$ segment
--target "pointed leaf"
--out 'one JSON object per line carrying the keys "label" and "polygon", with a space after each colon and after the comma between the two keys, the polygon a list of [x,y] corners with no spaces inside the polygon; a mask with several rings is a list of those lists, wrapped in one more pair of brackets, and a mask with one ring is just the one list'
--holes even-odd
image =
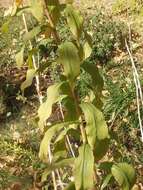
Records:
{"label": "pointed leaf", "polygon": [[41,27],[40,26],[36,26],[38,27],[35,27],[24,35],[23,40],[26,41],[30,40],[38,35],[41,31]]}
{"label": "pointed leaf", "polygon": [[104,84],[103,79],[101,76],[97,67],[95,64],[89,64],[85,63],[80,66],[91,76],[92,80],[92,86],[95,91],[100,92],[102,91],[103,87]]}
{"label": "pointed leaf", "polygon": [[86,32],[85,33],[85,37],[84,50],[84,57],[85,55],[84,59],[86,59],[91,55],[92,51],[92,39],[90,35]]}
{"label": "pointed leaf", "polygon": [[42,0],[29,0],[29,3],[31,7],[31,11],[34,17],[40,22],[42,21],[44,14],[44,9]]}
{"label": "pointed leaf", "polygon": [[77,157],[75,161],[74,172],[74,178],[75,182],[76,190],[87,190],[91,188],[93,188],[94,183],[93,179],[94,173],[94,158],[93,153],[89,145],[87,144],[83,144],[79,149],[79,154],[78,159]]}
{"label": "pointed leaf", "polygon": [[63,65],[65,74],[70,81],[71,82],[73,82],[79,74],[80,72],[80,59],[78,53],[78,51],[75,45],[71,42],[66,42],[61,45],[60,45],[58,50],[59,54],[59,60],[58,58],[59,63]]}
{"label": "pointed leaf", "polygon": [[120,164],[113,165],[111,169],[112,174],[116,180],[122,188],[124,190],[130,190],[131,188],[135,183],[136,179],[135,171],[132,166],[126,163],[118,163]]}
{"label": "pointed leaf", "polygon": [[24,48],[26,47],[23,46],[20,52],[17,53],[15,57],[16,61],[16,63],[19,69],[23,64],[24,60]]}
{"label": "pointed leaf", "polygon": [[75,10],[76,9],[71,6],[73,5],[68,4],[66,10],[67,18],[67,22],[69,26],[71,31],[76,38],[77,38],[78,40],[81,35],[83,27],[83,18],[80,13],[79,11]]}
{"label": "pointed leaf", "polygon": [[10,24],[12,20],[12,18],[10,17],[7,22],[4,23],[1,27],[1,31],[4,33],[8,33]]}
{"label": "pointed leaf", "polygon": [[102,112],[96,108],[93,104],[89,103],[82,103],[80,106],[85,116],[86,126],[86,130],[88,141],[90,145],[92,148],[93,150],[97,140],[101,140],[105,139],[109,137],[108,130],[106,123],[103,116]]}
{"label": "pointed leaf", "polygon": [[53,126],[49,129],[47,131],[44,136],[43,140],[41,142],[40,147],[39,156],[42,161],[47,161],[48,159],[47,160],[48,156],[47,158],[48,152],[48,147],[50,144],[51,140],[56,133],[61,130],[64,126],[64,124],[62,123],[58,124],[57,124]]}
{"label": "pointed leaf", "polygon": [[92,49],[88,42],[86,41],[84,44],[84,55],[85,57],[84,58],[86,59],[91,55]]}
{"label": "pointed leaf", "polygon": [[136,176],[134,168],[130,165],[126,163],[119,163],[118,165],[122,170],[125,174],[129,182],[131,187],[135,184],[136,178]]}
{"label": "pointed leaf", "polygon": [[105,186],[106,188],[109,183],[112,177],[112,174],[108,174],[103,181],[102,185],[101,186],[101,190],[105,189]]}
{"label": "pointed leaf", "polygon": [[50,86],[47,91],[47,96],[46,101],[42,104],[41,105],[38,110],[39,122],[39,126],[42,131],[43,131],[44,126],[46,121],[50,116],[52,112],[52,108],[53,104],[57,102],[66,96],[61,96],[60,91],[60,89],[64,82],[60,82]]}
{"label": "pointed leaf", "polygon": [[24,90],[28,87],[31,86],[34,76],[35,78],[36,70],[34,69],[28,69],[27,72],[26,76],[26,80],[21,84],[21,90],[24,94]]}
{"label": "pointed leaf", "polygon": [[69,159],[64,159],[60,161],[55,163],[51,163],[51,164],[47,166],[47,168],[42,175],[42,182],[46,181],[47,180],[47,176],[54,170],[68,166],[72,166],[74,162],[74,158],[67,158]]}
{"label": "pointed leaf", "polygon": [[49,146],[52,139],[55,134],[65,127],[66,127],[72,123],[70,122],[64,122],[66,123],[62,123],[54,125],[49,129],[47,130],[41,143],[40,147],[39,156],[41,160],[46,161],[47,161],[48,150],[48,146]]}
{"label": "pointed leaf", "polygon": [[77,123],[76,125],[74,124],[71,125],[67,128],[64,129],[57,138],[55,142],[56,143],[64,138],[67,133],[70,129],[74,129],[77,128]]}

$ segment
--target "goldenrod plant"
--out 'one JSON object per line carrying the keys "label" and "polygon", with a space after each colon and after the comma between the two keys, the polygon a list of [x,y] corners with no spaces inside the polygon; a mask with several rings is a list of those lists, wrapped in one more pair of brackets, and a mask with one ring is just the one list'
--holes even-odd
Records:
{"label": "goldenrod plant", "polygon": [[[27,72],[26,79],[21,85],[21,89],[23,93],[26,88],[31,85],[34,78],[36,77],[36,87],[40,103],[38,111],[39,123],[38,121],[39,128],[44,136],[40,144],[39,157],[47,166],[47,168],[42,175],[42,189],[46,188],[48,176],[52,173],[53,185],[53,189],[81,190],[100,189],[105,189],[112,184],[116,184],[113,179],[117,182],[122,190],[130,190],[134,184],[136,179],[135,175],[135,171],[132,166],[125,162],[117,163],[112,156],[109,160],[107,152],[110,145],[110,141],[113,136],[109,130],[101,110],[102,100],[102,92],[104,83],[97,66],[94,64],[89,64],[85,60],[90,57],[92,50],[92,36],[84,27],[84,19],[79,10],[73,6],[73,0],[67,0],[63,1],[55,0],[28,0],[28,5],[23,5],[21,0],[15,0],[14,8],[11,14],[12,17],[22,15],[25,26],[26,32],[24,36],[24,43],[21,51],[16,54],[16,62],[18,67],[22,66],[24,61],[23,56],[24,52],[28,50],[25,47],[29,44],[27,64],[28,68]],[[40,39],[44,40],[51,39],[54,41],[56,54],[52,62],[60,65],[60,72],[58,73],[60,80],[48,87],[46,96],[43,101],[39,86],[39,73],[42,73],[42,69],[40,72],[40,60],[38,59],[39,51],[39,46],[35,45]],[[81,69],[90,75],[92,80],[92,85],[89,85],[89,96],[83,99],[78,97],[78,90],[75,86],[80,78]],[[70,38],[63,42],[56,27],[61,19],[64,19],[64,24],[68,27],[70,34]],[[55,104],[60,107],[61,119],[58,121],[50,123],[48,120],[53,112],[53,106]],[[30,12],[36,20],[36,25],[29,31],[26,24],[25,12]],[[2,28],[6,29],[8,22]],[[102,174],[104,174],[101,181],[100,181]]]}

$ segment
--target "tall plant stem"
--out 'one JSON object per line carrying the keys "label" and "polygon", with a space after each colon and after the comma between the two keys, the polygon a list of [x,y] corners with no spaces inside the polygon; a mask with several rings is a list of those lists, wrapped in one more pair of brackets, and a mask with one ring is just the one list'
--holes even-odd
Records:
{"label": "tall plant stem", "polygon": [[[43,103],[42,96],[40,90],[40,82],[39,77],[40,76],[36,75],[36,90],[38,95],[39,103],[41,104]],[[54,171],[52,173],[52,178],[54,189],[55,190],[57,190],[56,179]],[[25,15],[23,12],[23,22],[25,27],[25,31],[28,32],[27,22],[26,21]],[[50,162],[52,161],[52,157],[51,150],[50,146],[48,146],[48,155]],[[32,57],[34,69],[37,70],[36,60],[34,54]],[[34,48],[32,46],[32,44],[30,40],[29,40],[30,49]]]}
{"label": "tall plant stem", "polygon": [[[37,90],[38,98],[41,105],[42,103],[42,96],[40,90],[40,82],[39,77],[37,74],[35,78],[36,78],[36,92]],[[25,15],[24,13],[22,14],[24,26],[25,28],[25,30],[28,34],[28,29],[26,20]],[[37,70],[38,66],[36,63],[36,60],[34,55],[32,55],[33,65],[34,69]],[[29,44],[31,50],[33,48],[32,45],[31,41],[29,39]]]}
{"label": "tall plant stem", "polygon": [[60,39],[55,27],[54,23],[51,16],[50,16],[47,5],[45,0],[43,0],[44,8],[45,12],[45,16],[46,16],[49,22],[50,26],[52,30],[52,33],[53,37],[57,43],[58,45],[60,43]]}
{"label": "tall plant stem", "polygon": [[[73,157],[76,157],[73,149],[68,135],[66,135],[67,144],[68,144],[70,151]],[[64,115],[61,103],[59,102],[60,111],[62,118],[63,122],[64,120]]]}
{"label": "tall plant stem", "polygon": [[[53,38],[54,38],[58,45],[60,42],[60,38],[57,32],[52,19],[49,13],[45,0],[43,1],[45,9],[45,14],[47,18],[52,29]],[[70,140],[68,135],[66,135],[66,139],[70,150],[73,157],[75,157],[75,154],[71,145]],[[64,121],[64,116],[61,103],[59,103],[60,110],[63,121]]]}
{"label": "tall plant stem", "polygon": [[76,110],[78,117],[82,118],[81,119],[80,132],[81,130],[82,139],[84,144],[87,143],[87,137],[83,122],[82,116],[81,115],[81,111],[79,107],[79,103],[74,91],[74,90],[71,86],[72,95],[75,102]]}

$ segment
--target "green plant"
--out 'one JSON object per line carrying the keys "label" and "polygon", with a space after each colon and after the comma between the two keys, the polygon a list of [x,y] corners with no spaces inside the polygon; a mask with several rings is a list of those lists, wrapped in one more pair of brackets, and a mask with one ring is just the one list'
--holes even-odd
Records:
{"label": "green plant", "polygon": [[131,0],[127,2],[126,0],[117,0],[113,5],[112,10],[113,8],[113,12],[117,14],[121,12],[126,12],[128,10],[129,13],[142,14],[143,9],[142,2],[143,4],[142,0]]}
{"label": "green plant", "polygon": [[[37,20],[37,25],[29,32],[25,36],[25,45],[27,41],[43,34],[46,39],[52,37],[57,47],[57,50],[53,61],[60,65],[59,77],[60,81],[49,86],[47,90],[47,95],[44,102],[40,100],[40,92],[38,86],[37,87],[39,98],[41,104],[38,110],[39,122],[38,121],[39,127],[44,134],[40,147],[39,156],[41,160],[47,164],[47,168],[42,175],[42,181],[44,185],[47,180],[47,176],[52,172],[53,188],[57,190],[55,172],[56,172],[59,180],[62,181],[60,174],[64,172],[70,176],[74,176],[74,181],[70,182],[69,177],[63,178],[64,182],[69,185],[65,188],[67,189],[86,190],[94,188],[99,189],[105,189],[111,181],[112,184],[114,178],[123,190],[130,190],[135,182],[135,172],[131,165],[123,162],[119,164],[115,161],[110,162],[106,154],[110,145],[110,133],[101,110],[101,101],[103,86],[103,80],[95,64],[88,64],[85,60],[91,55],[92,49],[92,39],[89,33],[85,29],[83,25],[84,21],[79,11],[75,10],[72,5],[72,1],[67,0],[66,3],[62,4],[57,0],[42,1],[30,0],[30,7],[27,8]],[[29,51],[27,62],[29,67],[27,73],[26,79],[21,86],[22,93],[29,86],[31,85],[34,77],[36,77],[36,81],[38,85],[38,71],[43,72],[35,66],[35,60],[38,60],[37,52],[39,51],[37,46]],[[82,68],[91,78],[91,84],[87,85],[88,90],[93,94],[86,99],[79,98],[77,84],[80,77],[80,71]],[[58,34],[56,27],[57,23],[62,16],[65,17],[67,25],[72,36],[69,40],[62,42]],[[47,125],[53,110],[55,104],[59,105],[60,109],[61,118],[58,122],[53,122]],[[23,59],[24,45],[22,49],[16,56],[17,63],[20,67],[23,63]],[[99,176],[102,180],[98,182],[98,170],[102,170],[105,175],[105,179]],[[16,2],[14,15],[19,13],[19,7],[21,2],[20,0]],[[78,140],[78,145],[77,147],[73,145],[71,140]],[[63,189],[64,187],[63,182],[59,185]],[[102,160],[105,155],[106,155],[108,159]],[[44,12],[48,21],[47,23],[45,19]],[[53,154],[51,157],[51,149]],[[63,167],[63,171],[59,169]]]}
{"label": "green plant", "polygon": [[108,13],[104,13],[104,9],[96,9],[96,13],[89,18],[87,19],[90,21],[90,25],[91,31],[93,34],[92,38],[93,42],[93,46],[92,53],[90,58],[93,62],[95,61],[100,63],[101,64],[106,64],[113,58],[115,54],[119,49],[122,50],[124,49],[124,39],[127,35],[127,29],[124,23],[120,22],[118,22],[111,17],[113,16],[106,14]]}

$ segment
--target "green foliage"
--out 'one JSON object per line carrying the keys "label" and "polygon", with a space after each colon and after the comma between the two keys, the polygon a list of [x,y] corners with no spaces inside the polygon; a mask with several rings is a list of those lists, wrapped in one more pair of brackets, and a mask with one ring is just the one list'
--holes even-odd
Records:
{"label": "green foliage", "polygon": [[106,123],[102,114],[93,104],[87,103],[82,103],[81,106],[83,112],[85,116],[86,126],[86,131],[88,142],[92,149],[94,149],[96,146],[97,141],[103,140],[109,137],[108,130]]}
{"label": "green foliage", "polygon": [[122,49],[124,46],[124,38],[127,37],[127,28],[124,23],[115,21],[113,20],[112,16],[108,15],[104,13],[104,10],[98,10],[97,8],[96,14],[91,17],[93,18],[88,18],[91,20],[91,24],[90,25],[93,35],[92,37],[93,41],[93,48],[92,52],[91,59],[96,61],[102,64],[105,63],[106,63],[111,60],[114,54],[114,51],[118,49]]}
{"label": "green foliage", "polygon": [[[99,14],[95,19],[97,29],[94,30],[93,36],[91,36],[84,27],[84,21],[82,16],[79,11],[76,11],[70,2],[63,4],[58,1],[39,1],[31,0],[30,11],[37,20],[36,27],[32,27],[31,31],[25,35],[29,37],[25,37],[25,45],[27,44],[27,40],[33,39],[33,44],[34,48],[30,51],[25,51],[28,55],[27,61],[28,67],[26,79],[21,86],[22,91],[30,85],[31,85],[35,74],[44,73],[44,70],[49,68],[49,65],[56,64],[60,67],[59,77],[59,81],[49,86],[47,90],[47,96],[44,102],[39,106],[38,113],[39,120],[38,125],[42,132],[44,132],[44,136],[41,142],[40,147],[39,156],[42,161],[47,163],[47,168],[42,176],[42,182],[46,181],[49,174],[54,171],[58,171],[58,169],[67,167],[70,169],[65,172],[74,177],[74,185],[70,183],[68,189],[85,190],[95,187],[97,171],[97,164],[106,154],[110,145],[110,136],[112,136],[101,111],[102,103],[102,92],[104,83],[97,66],[94,64],[90,64],[89,61],[93,61],[93,59],[100,61],[102,60],[107,61],[114,49],[114,44],[119,33],[119,39],[121,35],[118,30],[116,34],[116,26],[106,20],[101,24],[100,19],[105,19]],[[113,176],[122,188],[128,190],[135,184],[135,173],[133,168],[129,165],[125,163],[117,163],[113,159],[113,163],[109,169],[105,170],[109,176],[105,179],[108,181],[101,186],[104,187],[110,182],[110,178]],[[34,64],[32,60],[32,56],[37,57],[37,52],[41,51],[41,47],[48,38],[52,38],[53,43],[55,43],[55,50],[52,56],[51,62],[45,66],[46,68],[42,70],[41,62],[44,56],[41,55],[38,69],[34,68]],[[90,78],[90,82],[87,81],[88,99],[84,98],[79,98],[79,89],[77,88],[77,84],[80,80],[81,70],[87,74]],[[68,31],[72,31],[68,39],[61,41],[57,28],[58,22],[63,18],[68,27]],[[55,121],[47,123],[54,111],[54,106],[60,104],[60,112],[61,116],[56,123]],[[75,140],[78,136],[79,143],[77,147],[71,143],[71,139]],[[41,44],[36,41],[35,36],[41,38],[41,34],[45,34],[42,37]],[[53,151],[53,156],[48,158],[49,150],[51,147]],[[23,53],[20,52],[19,60],[21,66]],[[17,16],[18,4],[13,16]],[[94,29],[94,19],[92,20],[92,29]],[[92,49],[92,38],[94,39],[93,44],[93,52]],[[44,16],[44,11],[46,9],[46,13]],[[69,182],[69,178],[65,180]],[[72,130],[76,131],[74,134]]]}
{"label": "green foliage", "polygon": [[35,71],[36,73],[35,69],[29,69],[27,72],[26,79],[21,85],[21,90],[24,94],[24,90],[28,87],[31,86],[33,79],[35,75]]}
{"label": "green foliage", "polygon": [[79,149],[79,156],[75,159],[74,174],[75,182],[75,186],[77,190],[81,190],[83,189],[87,190],[91,188],[93,188],[94,184],[93,175],[94,177],[94,158],[92,150],[88,144],[83,144]]}
{"label": "green foliage", "polygon": [[60,46],[59,47],[58,51],[59,53],[59,57],[58,62],[63,65],[64,69],[64,73],[67,78],[71,84],[72,85],[75,81],[76,77],[79,75],[80,71],[80,61],[78,53],[78,50],[74,44],[70,42],[66,42],[64,43]]}
{"label": "green foliage", "polygon": [[113,165],[111,169],[112,173],[116,180],[122,188],[124,190],[130,190],[132,186],[133,186],[136,179],[135,172],[135,171],[131,166],[126,163],[118,163],[117,165]]}
{"label": "green foliage", "polygon": [[128,10],[129,13],[133,13],[142,14],[143,7],[142,4],[142,0],[130,0],[127,4],[126,0],[118,0],[113,4],[112,8],[114,13],[117,14],[121,12],[124,12]]}

